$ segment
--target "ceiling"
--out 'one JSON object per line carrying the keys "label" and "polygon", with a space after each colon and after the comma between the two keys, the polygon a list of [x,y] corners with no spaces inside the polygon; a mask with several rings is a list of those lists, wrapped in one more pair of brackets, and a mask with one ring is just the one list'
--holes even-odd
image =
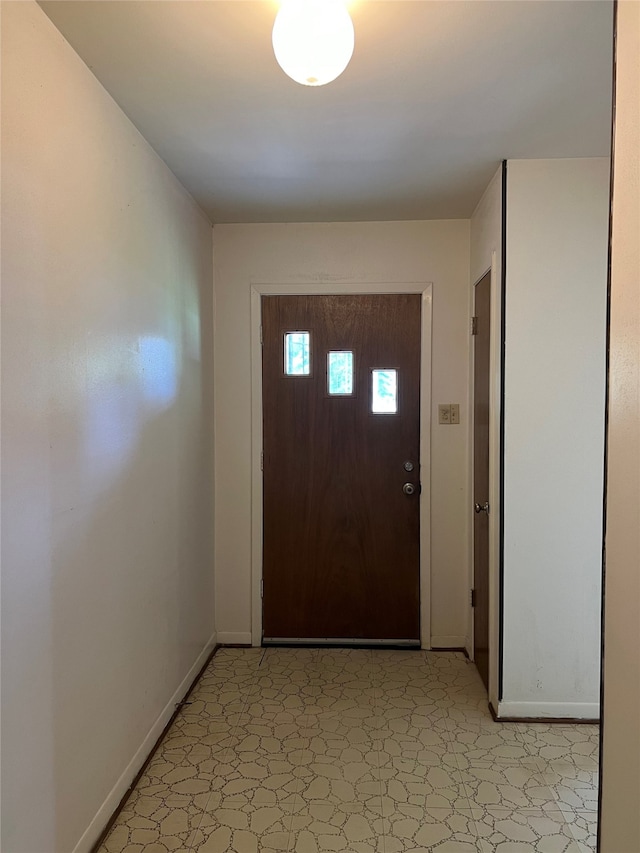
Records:
{"label": "ceiling", "polygon": [[327,87],[305,88],[287,78],[274,60],[270,38],[277,5],[269,0],[45,0],[39,4],[130,118],[215,223],[468,218],[502,158],[602,157],[609,154],[613,7],[608,0],[551,2],[528,0],[361,0],[350,5],[357,38],[353,59],[344,74]]}

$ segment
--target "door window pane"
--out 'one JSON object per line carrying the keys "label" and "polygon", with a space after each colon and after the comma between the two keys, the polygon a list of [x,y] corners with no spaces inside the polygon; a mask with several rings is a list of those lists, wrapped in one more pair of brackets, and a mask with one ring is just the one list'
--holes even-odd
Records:
{"label": "door window pane", "polygon": [[303,375],[310,375],[310,333],[305,331],[285,333],[284,362],[284,366],[285,374],[290,376]]}
{"label": "door window pane", "polygon": [[372,396],[371,411],[374,413],[397,413],[398,408],[397,404],[398,400],[397,393],[397,369],[374,369],[372,372]]}
{"label": "door window pane", "polygon": [[353,352],[349,351],[333,351],[328,353],[327,370],[327,386],[329,395],[353,395]]}

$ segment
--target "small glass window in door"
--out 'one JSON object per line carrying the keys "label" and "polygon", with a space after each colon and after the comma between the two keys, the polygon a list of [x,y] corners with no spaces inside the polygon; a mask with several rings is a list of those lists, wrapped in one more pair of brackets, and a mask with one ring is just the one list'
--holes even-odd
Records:
{"label": "small glass window in door", "polygon": [[352,351],[330,351],[327,356],[327,391],[330,396],[348,396],[353,395],[354,389],[354,360]]}
{"label": "small glass window in door", "polygon": [[311,371],[310,346],[310,334],[307,330],[285,333],[284,352],[284,371],[287,376],[309,376]]}
{"label": "small glass window in door", "polygon": [[372,386],[371,409],[372,413],[379,414],[395,414],[398,410],[398,371],[395,369],[372,369]]}

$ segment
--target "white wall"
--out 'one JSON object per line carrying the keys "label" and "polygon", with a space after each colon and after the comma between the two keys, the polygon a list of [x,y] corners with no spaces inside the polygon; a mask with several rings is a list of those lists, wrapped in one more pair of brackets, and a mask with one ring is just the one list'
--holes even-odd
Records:
{"label": "white wall", "polygon": [[[491,275],[490,409],[489,418],[489,597],[489,699],[494,709],[498,707],[500,611],[499,607],[500,525],[500,462],[501,360],[502,214],[502,166],[500,166],[484,193],[471,218],[470,229],[470,315],[474,311],[474,286],[490,269]],[[470,470],[473,471],[473,425],[470,418]],[[470,564],[473,564],[473,526],[471,521],[470,540]],[[473,631],[473,611],[469,608],[469,636]],[[472,412],[473,384],[470,380],[470,410]],[[473,353],[471,347],[470,376],[473,377]],[[469,582],[470,588],[474,586],[473,576]],[[470,505],[467,512],[472,512]]]}
{"label": "white wall", "polygon": [[482,196],[471,218],[470,229],[470,280],[472,285],[478,282],[491,267],[494,252],[498,266],[495,274],[500,285],[502,236],[502,165],[500,165]]}
{"label": "white wall", "polygon": [[34,2],[16,2],[2,7],[2,417],[2,849],[10,853],[59,853],[89,849],[173,709],[171,703],[210,640],[213,629],[212,548],[211,227],[190,198]]}
{"label": "white wall", "polygon": [[640,848],[640,646],[640,247],[640,168],[638,154],[640,147],[640,3],[622,1],[617,8],[616,108],[612,226],[610,349],[605,595],[604,678],[600,831],[602,853],[636,853]]}
{"label": "white wall", "polygon": [[461,402],[461,426],[439,426],[434,414],[432,430],[432,636],[438,645],[463,645],[466,636],[468,592],[468,483],[467,454],[469,221],[427,221],[417,222],[251,225],[223,225],[214,227],[216,324],[215,344],[216,472],[216,616],[219,639],[228,642],[249,642],[251,638],[251,420],[250,283],[301,284],[319,282],[433,282],[433,326],[432,397],[434,413],[438,402]]}
{"label": "white wall", "polygon": [[504,715],[597,717],[599,692],[605,340],[609,183],[609,162],[606,158],[578,160],[509,161],[507,169],[507,206],[504,545],[504,691],[499,712]]}

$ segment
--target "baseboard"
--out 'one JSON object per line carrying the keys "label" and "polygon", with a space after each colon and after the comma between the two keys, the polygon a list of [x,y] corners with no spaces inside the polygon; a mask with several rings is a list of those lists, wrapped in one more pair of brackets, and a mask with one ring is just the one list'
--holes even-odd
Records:
{"label": "baseboard", "polygon": [[127,792],[140,769],[144,764],[170,719],[175,714],[176,706],[182,700],[215,647],[217,640],[215,631],[185,677],[156,720],[142,743],[73,850],[73,853],[90,853]]}
{"label": "baseboard", "polygon": [[251,646],[252,642],[252,637],[251,632],[217,632],[217,642],[221,645],[230,645]]}
{"label": "baseboard", "polygon": [[577,722],[598,722],[600,715],[599,703],[581,703],[500,701],[498,705],[496,717],[498,721],[508,721],[529,720],[572,723]]}
{"label": "baseboard", "polygon": [[443,635],[441,636],[432,636],[431,641],[431,649],[464,649],[467,645],[465,636],[459,635]]}

